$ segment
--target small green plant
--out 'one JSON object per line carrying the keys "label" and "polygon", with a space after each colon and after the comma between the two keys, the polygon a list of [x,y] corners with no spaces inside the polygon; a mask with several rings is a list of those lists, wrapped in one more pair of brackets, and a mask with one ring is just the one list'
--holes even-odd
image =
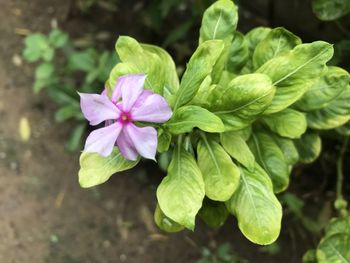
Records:
{"label": "small green plant", "polygon": [[195,263],[248,263],[248,261],[242,258],[235,253],[229,243],[224,243],[220,245],[215,249],[210,249],[206,247],[203,248],[201,252],[201,258]]}
{"label": "small green plant", "polygon": [[42,90],[45,89],[53,101],[57,103],[58,108],[54,115],[57,122],[63,122],[71,119],[75,121],[75,126],[72,131],[66,146],[69,151],[77,151],[81,146],[82,136],[87,127],[87,125],[81,113],[78,92],[85,92],[89,93],[102,91],[103,83],[108,76],[111,69],[117,62],[116,55],[108,51],[98,51],[93,48],[89,48],[82,50],[76,50],[73,45],[67,33],[58,29],[54,29],[47,35],[36,33],[31,34],[25,38],[25,47],[23,51],[23,56],[26,61],[33,63],[38,63],[35,72],[35,78],[33,86],[34,93],[38,93]]}
{"label": "small green plant", "polygon": [[316,249],[308,250],[303,257],[303,263],[317,263],[340,262],[349,262],[350,258],[350,219],[348,203],[344,198],[343,193],[343,184],[344,178],[343,165],[344,159],[349,143],[349,137],[346,137],[343,142],[337,162],[337,174],[336,195],[336,199],[334,203],[334,208],[338,211],[338,216],[331,219],[326,226],[324,230],[324,235],[320,241]]}

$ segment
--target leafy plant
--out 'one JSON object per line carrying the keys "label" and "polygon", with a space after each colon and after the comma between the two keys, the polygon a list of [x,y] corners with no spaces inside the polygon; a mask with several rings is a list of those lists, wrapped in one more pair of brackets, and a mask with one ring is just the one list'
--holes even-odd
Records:
{"label": "leafy plant", "polygon": [[343,167],[344,158],[349,142],[348,136],[343,143],[337,163],[337,186],[336,193],[337,197],[334,203],[334,207],[338,212],[338,217],[332,218],[325,228],[325,235],[320,241],[316,249],[308,250],[303,257],[303,263],[312,263],[335,262],[348,262],[350,259],[350,218],[347,201],[344,198],[342,193],[344,176]]}
{"label": "leafy plant", "polygon": [[346,0],[313,0],[312,3],[312,7],[313,11],[320,20],[329,21],[336,20],[350,13],[350,1]]}
{"label": "leafy plant", "polygon": [[224,243],[220,245],[216,248],[217,249],[212,250],[206,247],[203,248],[201,252],[202,252],[201,258],[196,262],[199,263],[248,263],[248,261],[236,255],[232,249],[229,243]]}
{"label": "leafy plant", "polygon": [[[261,245],[272,244],[278,237],[281,229],[282,207],[275,195],[288,188],[292,168],[297,162],[310,163],[317,158],[321,150],[321,140],[317,131],[338,128],[350,120],[350,97],[349,74],[339,67],[328,67],[327,62],[333,57],[333,45],[323,41],[303,43],[300,38],[284,28],[257,27],[244,35],[236,30],[238,17],[236,4],[229,0],[218,0],[204,12],[198,46],[187,64],[186,69],[179,81],[174,62],[168,53],[159,47],[140,43],[131,37],[120,36],[116,43],[116,51],[121,61],[112,70],[106,84],[110,95],[120,76],[133,73],[147,73],[146,88],[165,97],[173,110],[173,116],[167,123],[158,126],[158,152],[172,156],[166,172],[168,173],[157,188],[158,204],[154,219],[161,229],[172,232],[187,229],[194,230],[197,213],[209,226],[220,227],[231,213],[237,218],[239,229],[248,240]],[[104,158],[94,153],[83,153],[80,162],[79,182],[84,187],[93,186],[106,181],[113,173],[127,169],[135,165],[125,161],[116,149],[110,157]]]}
{"label": "leafy plant", "polygon": [[92,48],[81,50],[76,50],[69,38],[68,34],[58,29],[53,29],[47,36],[40,33],[33,33],[26,37],[25,42],[25,47],[23,51],[23,57],[29,62],[40,62],[36,68],[35,73],[35,80],[33,86],[34,93],[38,93],[45,88],[52,100],[56,102],[59,107],[55,113],[55,121],[62,122],[72,119],[75,121],[75,126],[72,130],[71,135],[66,145],[68,150],[73,151],[80,149],[83,134],[87,127],[86,123],[81,113],[78,92],[101,92],[101,86],[108,76],[111,69],[117,61],[116,56],[108,51],[98,51]]}

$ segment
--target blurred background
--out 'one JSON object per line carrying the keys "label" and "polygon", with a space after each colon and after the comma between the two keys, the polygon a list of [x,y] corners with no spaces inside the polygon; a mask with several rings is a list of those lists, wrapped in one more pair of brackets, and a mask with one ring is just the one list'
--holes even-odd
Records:
{"label": "blurred background", "polygon": [[[106,184],[90,189],[81,189],[78,183],[79,151],[89,129],[81,116],[76,90],[87,92],[100,92],[111,68],[118,60],[114,52],[114,44],[118,35],[129,35],[142,42],[159,45],[167,49],[174,59],[181,74],[186,62],[196,47],[202,13],[214,1],[210,0],[125,0],[0,0],[0,230],[0,263],[31,263],[50,262],[77,263],[134,262],[148,263],[179,262],[199,262],[203,263],[220,262],[300,262],[305,251],[316,246],[321,236],[321,230],[314,225],[324,225],[332,215],[332,203],[334,199],[335,168],[339,147],[337,140],[327,139],[323,141],[324,150],[320,158],[312,165],[299,165],[293,170],[290,189],[279,197],[284,205],[284,217],[281,237],[272,245],[263,247],[252,244],[242,236],[233,217],[229,218],[223,229],[210,229],[199,220],[195,232],[185,231],[174,234],[162,233],[153,222],[153,214],[156,204],[155,189],[164,175],[155,163],[143,161],[133,170],[115,175]],[[240,15],[238,29],[244,33],[257,26],[284,27],[298,35],[306,42],[321,39],[336,44],[336,56],[333,62],[349,70],[350,38],[350,16],[334,21],[325,22],[318,19],[312,11],[311,1],[299,0],[241,0],[236,2]],[[349,178],[346,178],[344,194],[349,197]],[[350,172],[347,158],[345,172]]]}

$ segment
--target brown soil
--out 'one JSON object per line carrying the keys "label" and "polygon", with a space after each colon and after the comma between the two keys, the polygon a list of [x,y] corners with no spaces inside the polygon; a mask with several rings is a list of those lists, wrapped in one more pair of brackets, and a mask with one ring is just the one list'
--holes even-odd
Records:
{"label": "brown soil", "polygon": [[[149,263],[178,262],[183,263],[194,262],[200,257],[200,251],[203,246],[214,247],[218,244],[228,241],[239,254],[253,262],[300,262],[301,255],[312,242],[308,238],[300,239],[290,218],[287,222],[279,240],[283,252],[273,257],[248,241],[240,234],[232,218],[222,230],[214,231],[199,223],[194,233],[187,231],[176,234],[165,234],[156,229],[153,222],[153,211],[156,203],[154,182],[158,182],[161,175],[151,163],[143,163],[134,170],[114,176],[107,184],[88,190],[81,189],[77,183],[78,154],[68,154],[64,149],[64,143],[68,135],[69,125],[56,124],[53,120],[54,106],[44,93],[39,96],[32,94],[33,67],[24,63],[13,63],[14,57],[20,55],[23,45],[23,34],[26,30],[48,32],[52,19],[57,19],[60,25],[74,34],[82,36],[86,28],[95,28],[84,18],[69,18],[72,3],[67,0],[37,0],[33,1],[13,0],[0,0],[0,148],[0,263],[80,262],[104,263],[115,262],[134,262]],[[28,118],[33,134],[27,143],[21,142],[18,132],[19,121],[22,116]],[[125,27],[119,31],[127,34]]]}

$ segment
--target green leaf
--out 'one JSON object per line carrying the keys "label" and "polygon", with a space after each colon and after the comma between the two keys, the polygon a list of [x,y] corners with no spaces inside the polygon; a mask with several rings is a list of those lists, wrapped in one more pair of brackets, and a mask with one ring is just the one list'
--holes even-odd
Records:
{"label": "green leaf", "polygon": [[255,158],[253,154],[250,150],[247,144],[242,136],[239,132],[226,132],[220,134],[221,136],[221,143],[224,148],[231,156],[233,158],[250,170],[254,169],[255,163]]}
{"label": "green leaf", "polygon": [[199,46],[192,56],[190,60],[187,65],[186,70],[181,80],[180,87],[174,98],[173,106],[174,110],[187,103],[193,99],[196,94],[198,90],[200,85],[207,76],[211,73],[213,65],[214,65],[220,54],[223,49],[224,45],[221,40],[208,40],[199,45]]}
{"label": "green leaf", "polygon": [[301,162],[306,163],[310,163],[317,159],[321,151],[321,139],[318,135],[317,133],[316,133],[309,132],[304,134],[301,138],[294,141],[296,147],[298,151],[300,159]]}
{"label": "green leaf", "polygon": [[171,139],[172,137],[170,133],[164,130],[160,129],[159,128],[158,135],[158,142],[157,151],[161,153],[164,152],[168,151],[169,147],[170,147]]}
{"label": "green leaf", "polygon": [[291,50],[296,46],[302,43],[301,39],[289,31],[281,27],[279,27],[271,30],[267,36],[260,42],[257,45],[254,51],[252,59],[253,59],[253,64],[254,68],[258,68],[268,61],[280,55],[282,55]]}
{"label": "green leaf", "polygon": [[332,45],[322,41],[317,41],[309,44],[303,44],[296,46],[293,50],[272,59],[267,62],[257,70],[257,72],[266,74],[272,78],[273,85],[277,87],[275,96],[270,107],[264,112],[267,114],[278,112],[286,108],[302,97],[305,92],[318,81],[319,77],[324,71],[326,62],[333,56],[333,49]]}
{"label": "green leaf", "polygon": [[83,114],[82,116],[81,110],[79,106],[75,104],[69,104],[62,107],[58,110],[55,113],[55,121],[58,122],[63,122],[71,118],[74,118],[83,119]]}
{"label": "green leaf", "polygon": [[350,2],[347,0],[313,0],[312,3],[312,7],[313,11],[317,17],[321,20],[328,21],[336,20],[344,16],[350,12]]}
{"label": "green leaf", "polygon": [[252,60],[255,49],[258,44],[264,39],[265,39],[271,30],[271,28],[263,27],[256,27],[247,33],[245,37],[248,48],[249,53],[247,62],[245,66],[242,70],[242,72],[246,74],[251,72],[254,71],[253,68],[253,60]]}
{"label": "green leaf", "polygon": [[293,140],[287,138],[283,138],[275,134],[274,139],[283,153],[286,161],[288,164],[293,165],[298,162],[299,158],[299,154],[297,149],[293,141]]}
{"label": "green leaf", "polygon": [[50,78],[53,74],[55,69],[53,64],[51,63],[41,63],[36,69],[35,74],[35,78],[38,79],[46,79]]}
{"label": "green leaf", "polygon": [[268,115],[266,115],[262,118],[264,123],[268,126],[270,130],[274,132],[283,137],[292,138],[290,139],[300,138],[301,135],[304,134],[307,128],[307,123],[306,119],[305,114],[295,110],[287,108],[285,110],[275,113]]}
{"label": "green leaf", "polygon": [[54,49],[50,47],[50,48],[43,50],[42,53],[41,57],[42,57],[44,61],[48,62],[52,61],[54,57],[55,51]]}
{"label": "green leaf", "polygon": [[233,196],[227,203],[228,210],[235,215],[238,221],[238,225],[244,236],[254,243],[262,245],[265,245],[273,243],[279,235],[281,227],[282,208],[279,202],[273,192],[271,180],[261,167],[260,168],[257,164],[253,172],[241,167],[241,182],[239,187]]}
{"label": "green leaf", "polygon": [[55,81],[53,77],[55,69],[53,64],[51,63],[44,62],[37,67],[35,73],[35,81],[33,87],[34,92],[37,93],[42,89],[47,87],[51,85]]}
{"label": "green leaf", "polygon": [[154,219],[157,226],[162,230],[166,232],[173,233],[181,231],[185,228],[181,225],[177,223],[165,215],[162,211],[159,206],[159,204],[157,204],[154,215]]}
{"label": "green leaf", "polygon": [[328,67],[328,69],[323,75],[303,96],[300,100],[296,102],[295,106],[299,109],[303,111],[310,111],[323,108],[331,101],[338,96],[341,92],[345,90],[348,85],[350,80],[350,76],[348,72],[341,68],[332,66],[334,67]]}
{"label": "green leaf", "polygon": [[93,50],[89,49],[84,51],[76,52],[72,53],[68,58],[68,68],[73,71],[82,71],[89,72],[94,70],[97,66],[97,53]]}
{"label": "green leaf", "polygon": [[57,48],[60,48],[64,46],[67,42],[69,38],[67,33],[64,32],[58,29],[55,29],[51,31],[48,38],[51,45],[52,45]]}
{"label": "green leaf", "polygon": [[342,135],[346,136],[350,136],[350,121],[345,124],[337,128],[336,129],[337,132]]}
{"label": "green leaf", "polygon": [[204,12],[202,20],[202,24],[200,30],[200,36],[199,43],[202,43],[208,40],[220,39],[223,40],[227,39],[232,40],[232,35],[235,30],[237,26],[238,18],[237,8],[234,3],[230,0],[219,0],[213,4]]}
{"label": "green leaf", "polygon": [[161,67],[163,68],[163,72],[162,72],[164,80],[164,84],[163,96],[167,97],[168,96],[172,94],[175,94],[179,88],[179,80],[176,69],[176,66],[171,56],[163,49],[157,46],[146,44],[141,44],[142,48],[145,50],[157,55],[162,63]]}
{"label": "green leaf", "polygon": [[202,208],[200,209],[198,214],[201,219],[209,226],[213,228],[218,228],[222,226],[225,222],[229,215],[229,214],[226,207],[224,203],[211,200],[205,197]]}
{"label": "green leaf", "polygon": [[222,122],[219,117],[207,110],[198,106],[191,105],[189,106],[184,106],[176,110],[173,114],[172,118],[164,125],[171,133],[175,134],[179,134],[183,133],[190,132],[196,127],[204,131],[213,133],[220,132],[224,132],[224,126]]}
{"label": "green leaf", "polygon": [[70,134],[70,136],[65,146],[65,147],[69,152],[73,152],[77,151],[81,149],[81,146],[83,135],[86,130],[87,126],[84,120],[84,123],[79,124],[74,127]]}
{"label": "green leaf", "polygon": [[157,197],[159,205],[165,215],[179,224],[193,231],[195,224],[195,217],[202,205],[205,194],[205,187],[201,172],[193,156],[178,144],[174,152],[173,157],[168,169],[168,174],[162,181],[157,190]]}
{"label": "green leaf", "polygon": [[344,91],[339,94],[336,98],[331,101],[323,108],[318,110],[307,112],[307,120],[309,128],[318,129],[332,129],[340,126],[344,124],[350,120],[350,85]]}
{"label": "green leaf", "polygon": [[50,49],[46,36],[40,33],[29,34],[25,39],[25,48],[23,51],[23,55],[26,60],[30,62],[34,62],[38,60],[42,57],[43,52],[48,49]]}
{"label": "green leaf", "polygon": [[221,118],[225,125],[226,130],[238,130],[248,126],[269,106],[273,98],[275,90],[274,86],[273,86],[269,77],[263,74],[246,74],[233,79],[227,86],[217,86],[212,95],[213,100],[210,106],[211,111],[213,112]]}
{"label": "green leaf", "polygon": [[255,131],[252,135],[248,143],[252,152],[254,153],[256,160],[267,173],[271,179],[273,183],[273,188],[275,193],[281,192],[287,188],[289,183],[289,168],[286,160],[282,151],[279,147],[275,140],[267,133],[260,131]]}
{"label": "green leaf", "polygon": [[199,42],[200,44],[206,41],[215,39],[222,40],[224,44],[224,48],[215,64],[211,73],[213,79],[213,83],[218,83],[225,68],[229,53],[234,33],[237,26],[238,17],[237,8],[234,3],[230,0],[219,0],[210,6],[204,13],[202,21],[202,25],[200,31],[200,35]]}
{"label": "green leaf", "polygon": [[339,233],[326,238],[321,241],[317,248],[316,254],[318,263],[350,263],[350,235],[345,233]]}
{"label": "green leaf", "polygon": [[342,234],[342,233],[350,235],[350,217],[348,216],[344,217],[338,218],[332,218],[330,222],[326,227],[325,232],[325,236],[326,238],[331,236],[335,234]]}
{"label": "green leaf", "polygon": [[205,190],[206,196],[213,200],[220,201],[226,201],[230,198],[237,188],[239,184],[240,173],[238,168],[232,161],[230,157],[222,147],[218,143],[211,139],[207,139],[203,133],[202,137],[199,142],[197,148],[197,153],[198,165],[202,173],[205,185]]}
{"label": "green leaf", "polygon": [[226,70],[232,73],[236,73],[236,74],[240,72],[247,62],[249,57],[249,51],[247,42],[244,36],[244,35],[239,32],[235,32],[234,35],[232,43],[229,50],[228,58],[226,64]]}
{"label": "green leaf", "polygon": [[107,157],[103,157],[96,153],[91,153],[83,152],[80,157],[79,184],[84,188],[95,186],[101,184],[105,182],[115,173],[130,169],[134,167],[139,161],[131,161],[124,158],[116,147],[114,147],[113,152]]}
{"label": "green leaf", "polygon": [[113,89],[119,76],[132,73],[142,73],[148,75],[144,86],[146,87],[154,92],[165,96],[166,92],[164,86],[169,91],[174,92],[177,90],[178,82],[176,71],[174,63],[166,51],[158,47],[139,43],[133,38],[125,36],[120,36],[116,43],[116,50],[119,57],[122,62],[121,64],[117,64],[111,72],[109,79],[107,83],[111,92],[112,88]]}

